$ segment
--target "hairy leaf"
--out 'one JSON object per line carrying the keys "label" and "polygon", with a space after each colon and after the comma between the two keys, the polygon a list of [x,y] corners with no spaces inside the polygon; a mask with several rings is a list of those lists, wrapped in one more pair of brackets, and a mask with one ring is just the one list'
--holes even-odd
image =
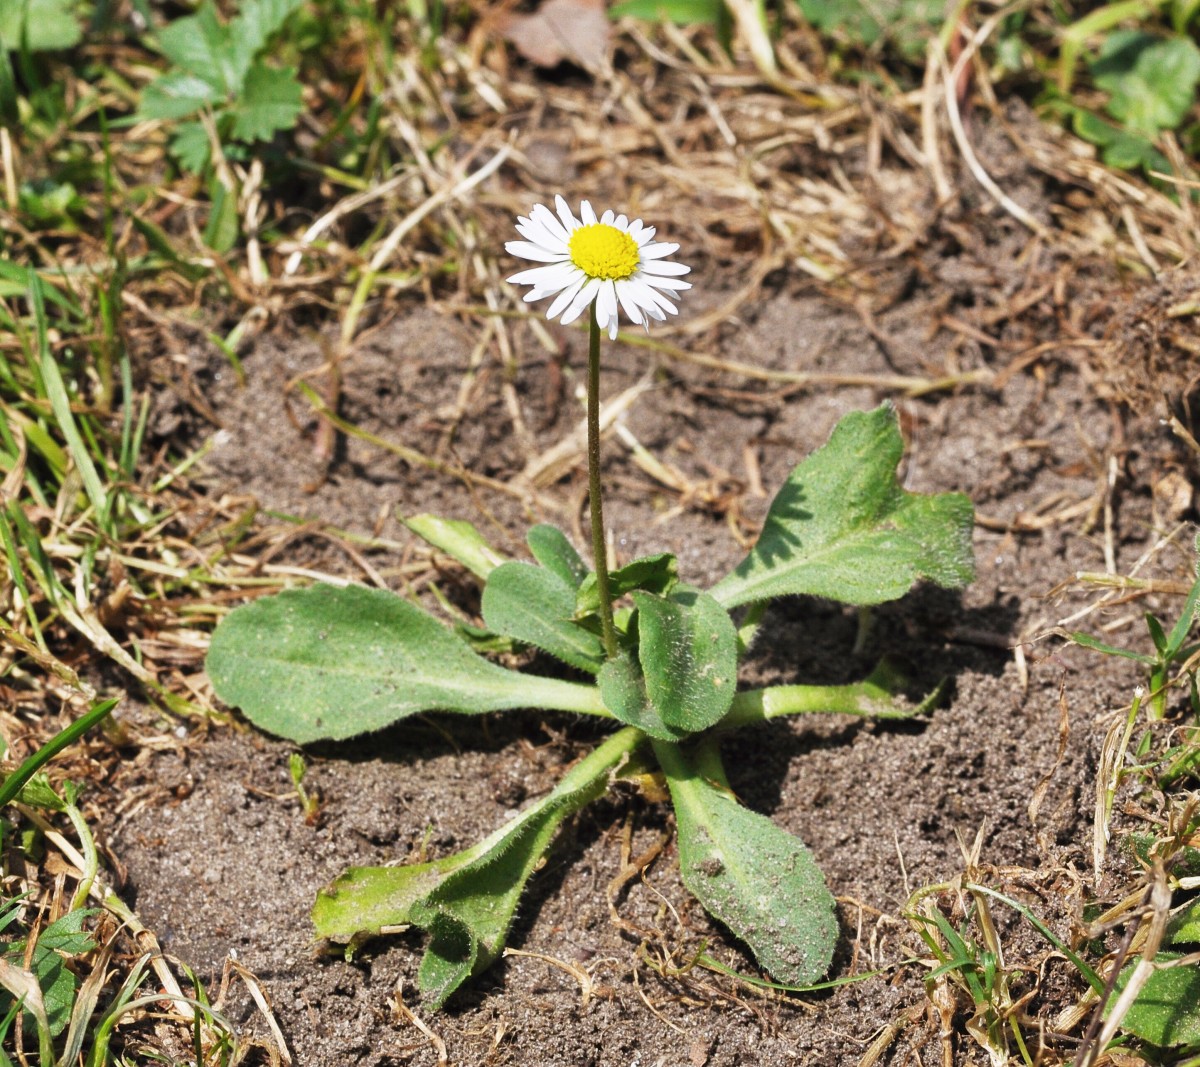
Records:
{"label": "hairy leaf", "polygon": [[430,932],[430,942],[419,972],[419,985],[431,1007],[439,1007],[465,980],[487,967],[501,953],[521,892],[541,860],[563,819],[603,793],[610,772],[634,751],[641,741],[636,731],[625,729],[611,736],[564,776],[559,786],[484,841],[466,851],[431,863],[399,868],[353,868],[320,894],[312,915],[319,936],[346,939],[379,932],[383,927],[415,924]]}
{"label": "hairy leaf", "polygon": [[616,718],[658,740],[675,741],[686,737],[686,732],[669,727],[664,721],[647,694],[645,678],[635,657],[629,650],[622,650],[617,656],[605,662],[598,675],[599,690],[605,706]]}
{"label": "hairy leaf", "polygon": [[[634,560],[622,567],[610,572],[609,577],[611,594],[614,600],[637,588],[662,595],[668,593],[678,580],[678,567],[676,557],[669,553],[662,553]],[[599,607],[599,592],[594,572],[589,572],[579,587],[575,615],[580,616],[597,612]]]}
{"label": "hairy leaf", "polygon": [[730,707],[737,681],[737,634],[728,613],[709,595],[691,587],[679,585],[666,598],[637,589],[630,594],[638,610],[639,660],[645,680],[646,695],[667,727],[684,734],[698,732],[718,722]]}
{"label": "hairy leaf", "polygon": [[961,587],[974,577],[971,541],[973,510],[968,498],[960,494],[917,495],[902,489],[894,475],[904,447],[893,408],[886,404],[873,411],[850,413],[837,424],[828,443],[796,467],[772,502],[760,539],[744,561],[709,592],[726,608],[788,594],[810,594],[858,605],[881,603],[901,596],[922,577],[945,587]]}
{"label": "hairy leaf", "polygon": [[576,599],[574,587],[556,573],[545,567],[519,562],[508,562],[498,567],[489,574],[482,598],[482,613],[485,624],[493,631],[540,648],[568,664],[593,673],[599,671],[605,658],[601,637],[573,620]]}
{"label": "hairy leaf", "polygon": [[427,514],[421,514],[408,519],[402,519],[406,527],[429,544],[450,556],[477,577],[486,579],[493,569],[506,561],[507,557],[495,549],[490,544],[473,524],[464,520],[450,520]]}
{"label": "hairy leaf", "polygon": [[530,706],[605,715],[594,687],[507,671],[477,656],[453,633],[421,609],[390,592],[356,586],[315,585],[255,601],[231,612],[214,631],[206,666],[219,697],[242,709],[250,720],[263,729],[301,743],[324,739],[341,739],[381,728],[406,716],[431,710],[476,713]]}
{"label": "hairy leaf", "polygon": [[[1200,968],[1194,964],[1154,970],[1122,1020],[1122,1029],[1154,1045],[1164,1048],[1200,1045]],[[1116,995],[1124,990],[1138,964],[1132,964],[1123,969],[1116,982]],[[1159,952],[1155,958],[1155,964],[1167,965],[1183,957],[1184,952]],[[1110,1009],[1117,999],[1115,994],[1107,1004]]]}
{"label": "hairy leaf", "polygon": [[535,559],[544,567],[556,574],[576,592],[589,574],[589,569],[564,533],[555,526],[543,523],[534,526],[527,532],[527,543]]}
{"label": "hairy leaf", "polygon": [[764,817],[741,806],[729,791],[714,784],[709,778],[724,778],[718,763],[707,776],[686,760],[677,745],[655,742],[655,750],[667,778],[677,820],[679,857],[684,883],[709,912],[749,946],[760,965],[779,982],[808,985],[823,977],[830,966],[838,935],[833,899],[809,849],[798,839]]}

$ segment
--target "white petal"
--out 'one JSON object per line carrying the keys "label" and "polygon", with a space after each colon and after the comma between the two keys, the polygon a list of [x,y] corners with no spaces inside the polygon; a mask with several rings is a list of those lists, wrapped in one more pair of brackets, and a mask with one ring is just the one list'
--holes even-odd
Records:
{"label": "white petal", "polygon": [[676,279],[655,277],[651,276],[644,276],[642,280],[647,284],[656,289],[663,290],[680,291],[692,288],[692,283],[683,281]]}
{"label": "white petal", "polygon": [[568,325],[580,316],[596,296],[602,281],[598,278],[589,278],[586,284],[582,287],[560,319],[562,325]]}
{"label": "white petal", "polygon": [[509,283],[521,285],[531,285],[541,288],[551,288],[556,291],[568,285],[574,278],[570,267],[562,264],[554,264],[525,270],[506,278]]}
{"label": "white petal", "polygon": [[629,224],[627,216],[623,214],[617,216],[613,225],[625,232],[628,231]]}
{"label": "white petal", "polygon": [[634,298],[641,307],[660,320],[664,317],[658,313],[660,309],[673,313],[677,313],[677,307],[655,290],[644,280],[636,277],[629,279],[630,288]]}
{"label": "white petal", "polygon": [[655,227],[643,227],[635,238],[636,243],[641,247],[643,247],[652,240],[657,231]]}
{"label": "white petal", "polygon": [[640,246],[640,256],[643,261],[650,259],[659,259],[672,254],[680,248],[678,244],[664,242],[644,245]]}
{"label": "white petal", "polygon": [[618,325],[618,303],[613,280],[605,280],[600,287],[596,300],[597,325],[602,329],[611,325],[611,336],[615,338]]}
{"label": "white petal", "polygon": [[609,209],[604,212],[599,221],[605,225],[612,226],[615,218],[614,212],[610,209]]}
{"label": "white petal", "polygon": [[630,290],[628,281],[624,279],[615,282],[615,292],[622,308],[631,322],[637,325],[646,325],[646,318],[639,307]]}
{"label": "white petal", "polygon": [[587,280],[587,275],[577,269],[577,276],[572,278],[568,285],[558,295],[547,310],[546,314],[549,319],[555,319],[572,301]]}
{"label": "white petal", "polygon": [[644,225],[641,219],[634,219],[629,225],[626,231],[636,241],[644,227]]}
{"label": "white petal", "polygon": [[559,251],[564,256],[568,254],[566,241],[560,238],[550,231],[539,221],[523,219],[519,220],[516,227],[519,233],[533,243],[543,248]]}
{"label": "white petal", "polygon": [[558,241],[565,245],[569,239],[569,233],[551,211],[543,205],[539,204],[532,209],[530,216],[531,220],[541,224],[544,229]]}
{"label": "white petal", "polygon": [[568,234],[569,234],[581,225],[571,212],[567,203],[561,195],[556,195],[555,200],[556,210],[559,217],[562,221],[564,227]]}
{"label": "white petal", "polygon": [[550,263],[563,261],[567,256],[565,250],[550,250],[533,243],[524,241],[510,241],[505,244],[506,251],[511,255],[538,262]]}
{"label": "white petal", "polygon": [[580,206],[580,217],[586,225],[594,224],[598,221],[595,213],[589,201],[583,200]]}
{"label": "white petal", "polygon": [[651,260],[641,264],[640,268],[642,272],[649,275],[664,276],[681,276],[690,272],[690,267],[679,263],[661,260]]}

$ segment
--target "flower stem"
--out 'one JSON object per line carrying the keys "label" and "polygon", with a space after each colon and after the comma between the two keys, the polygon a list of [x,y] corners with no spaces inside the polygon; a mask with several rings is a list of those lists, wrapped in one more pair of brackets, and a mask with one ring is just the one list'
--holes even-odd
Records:
{"label": "flower stem", "polygon": [[593,556],[597,581],[602,638],[607,656],[611,659],[617,655],[617,644],[612,612],[611,593],[607,563],[607,551],[604,525],[600,473],[599,381],[600,357],[600,333],[593,301],[590,311],[589,354],[587,388],[587,415],[589,494]]}

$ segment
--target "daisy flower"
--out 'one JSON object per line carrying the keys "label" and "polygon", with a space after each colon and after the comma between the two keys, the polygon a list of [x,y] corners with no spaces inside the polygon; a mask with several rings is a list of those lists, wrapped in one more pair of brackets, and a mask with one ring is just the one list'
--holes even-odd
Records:
{"label": "daisy flower", "polygon": [[663,294],[690,289],[691,283],[679,280],[691,268],[665,259],[679,249],[677,244],[654,242],[655,228],[607,210],[598,218],[588,200],[580,202],[580,220],[575,217],[562,196],[555,196],[556,214],[540,203],[525,217],[519,217],[516,228],[525,240],[505,243],[510,255],[544,264],[512,275],[507,281],[533,287],[523,300],[530,302],[555,295],[546,315],[569,325],[594,303],[597,325],[615,339],[618,331],[618,305],[633,323],[648,327],[649,319],[664,321],[667,313],[677,314],[677,306]]}

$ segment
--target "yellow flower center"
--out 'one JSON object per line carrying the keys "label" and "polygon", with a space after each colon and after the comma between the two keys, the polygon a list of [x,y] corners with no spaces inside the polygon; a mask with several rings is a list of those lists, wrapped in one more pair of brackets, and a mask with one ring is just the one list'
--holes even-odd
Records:
{"label": "yellow flower center", "polygon": [[613,226],[600,223],[581,226],[573,232],[569,240],[568,249],[572,262],[591,278],[614,280],[628,278],[636,272],[640,263],[639,248],[632,237]]}

